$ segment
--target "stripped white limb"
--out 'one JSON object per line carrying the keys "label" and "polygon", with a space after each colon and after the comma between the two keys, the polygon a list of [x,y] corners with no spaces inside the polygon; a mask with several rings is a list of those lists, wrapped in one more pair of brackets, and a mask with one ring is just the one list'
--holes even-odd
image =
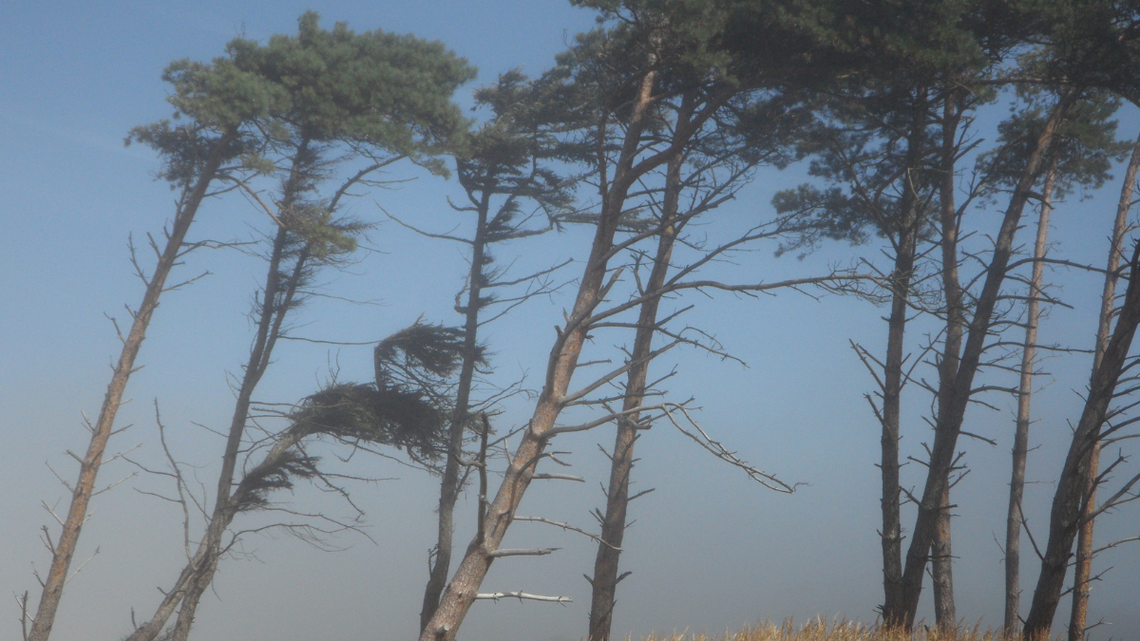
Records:
{"label": "stripped white limb", "polygon": [[535,473],[532,478],[535,480],[564,480],[580,482],[586,482],[583,477],[568,474],[554,473]]}
{"label": "stripped white limb", "polygon": [[[687,409],[683,405],[672,403],[665,403],[660,405],[660,409],[673,425],[683,434],[687,436],[718,458],[745,471],[751,479],[772,490],[784,493],[793,493],[800,483],[790,485],[780,480],[773,474],[765,472],[751,465],[737,457],[735,452],[727,450],[724,445],[709,436],[692,417]],[[674,412],[679,412],[698,434],[688,430],[674,417]]]}
{"label": "stripped white limb", "polygon": [[560,549],[561,548],[525,548],[523,549],[500,549],[489,552],[487,556],[491,558],[499,558],[511,556],[537,556],[548,555]]}
{"label": "stripped white limb", "polygon": [[566,523],[552,520],[541,517],[521,516],[515,516],[513,520],[518,521],[543,523],[562,528],[564,530],[576,532],[586,536],[616,551],[622,551],[622,548],[615,546],[596,535],[589,532]]}
{"label": "stripped white limb", "polygon": [[63,527],[63,520],[56,513],[52,507],[48,506],[45,501],[41,500],[41,505],[54,519],[58,523]]}
{"label": "stripped white limb", "polygon": [[498,601],[503,598],[517,598],[521,601],[528,600],[558,603],[563,605],[573,602],[572,598],[564,596],[552,596],[532,594],[521,591],[515,591],[511,592],[479,593],[474,597],[478,600],[491,600]]}

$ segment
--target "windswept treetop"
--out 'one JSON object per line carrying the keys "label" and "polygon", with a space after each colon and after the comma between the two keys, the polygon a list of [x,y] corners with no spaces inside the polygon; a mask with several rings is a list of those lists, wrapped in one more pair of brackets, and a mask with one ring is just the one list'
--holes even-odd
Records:
{"label": "windswept treetop", "polygon": [[344,140],[378,146],[395,153],[413,156],[449,151],[469,125],[451,98],[458,85],[474,78],[477,70],[440,43],[423,40],[411,35],[396,35],[377,30],[357,34],[338,22],[331,31],[319,28],[319,15],[311,10],[300,17],[298,36],[273,35],[264,46],[248,39],[234,39],[226,47],[234,68],[257,75],[283,88],[289,100],[273,115],[297,130],[297,135],[316,142]]}

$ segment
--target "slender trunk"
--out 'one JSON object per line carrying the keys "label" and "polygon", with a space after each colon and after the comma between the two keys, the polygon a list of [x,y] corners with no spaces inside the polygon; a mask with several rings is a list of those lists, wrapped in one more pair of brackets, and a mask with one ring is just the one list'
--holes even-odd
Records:
{"label": "slender trunk", "polygon": [[888,320],[887,354],[884,366],[881,454],[882,493],[881,502],[883,521],[881,536],[883,559],[885,601],[883,608],[884,613],[895,611],[901,599],[902,551],[900,499],[901,490],[899,449],[901,410],[901,392],[903,384],[904,344],[911,281],[916,254],[917,242],[916,228],[913,219],[903,224],[891,279],[892,289],[892,310]]}
{"label": "slender trunk", "polygon": [[486,232],[491,192],[484,190],[478,208],[478,220],[472,251],[470,272],[468,278],[468,296],[466,309],[463,359],[456,394],[456,404],[449,429],[447,458],[440,488],[437,541],[434,551],[434,562],[430,568],[420,616],[420,631],[424,630],[438,606],[441,595],[446,585],[453,547],[454,512],[460,489],[460,456],[477,356],[477,336],[482,286],[485,277],[483,269],[485,260]]}
{"label": "slender trunk", "polygon": [[948,631],[956,627],[956,612],[954,600],[952,565],[951,520],[949,496],[949,483],[943,490],[939,515],[936,522],[931,547],[931,569],[936,628]]}
{"label": "slender trunk", "polygon": [[946,400],[947,411],[938,417],[925,486],[918,507],[918,514],[908,550],[903,578],[902,610],[899,619],[908,630],[913,627],[922,587],[922,582],[938,516],[942,511],[942,500],[954,459],[955,450],[986,340],[989,336],[995,308],[1013,249],[1013,242],[1022,214],[1060,125],[1078,96],[1073,92],[1063,97],[1054,108],[1043,128],[1007,208],[996,240],[992,257],[969,329],[957,374]]}
{"label": "slender trunk", "polygon": [[[630,477],[634,462],[634,452],[640,413],[633,412],[618,420],[615,444],[611,457],[611,474],[606,494],[607,500],[592,580],[592,602],[589,625],[589,641],[608,641],[611,630],[616,586],[626,575],[618,576],[621,550],[627,519]],[[623,403],[623,411],[631,411],[641,406],[644,401],[652,342],[656,327],[660,296],[652,296],[641,305]],[[652,268],[645,290],[646,295],[657,292],[664,286],[677,233],[674,221],[677,212],[681,185],[682,155],[677,155],[668,164],[662,215],[662,227]]]}
{"label": "slender trunk", "polygon": [[887,353],[884,364],[881,448],[881,463],[882,487],[881,506],[883,522],[881,533],[885,598],[883,607],[884,619],[889,624],[901,601],[902,553],[900,498],[901,493],[899,448],[901,419],[901,394],[904,384],[905,334],[913,274],[917,253],[919,223],[918,199],[911,173],[917,171],[922,155],[921,140],[926,124],[925,114],[916,113],[908,143],[906,164],[907,172],[896,229],[898,236],[893,270],[891,274],[892,302],[888,325]]}
{"label": "slender trunk", "polygon": [[210,184],[217,174],[228,148],[237,137],[237,128],[229,127],[216,141],[195,184],[185,192],[177,210],[166,244],[147,286],[141,305],[134,313],[132,326],[126,338],[92,434],[88,449],[81,463],[78,479],[61,533],[54,547],[52,563],[45,581],[39,604],[28,637],[29,641],[46,641],[50,635],[69,569],[87,514],[87,510],[118,409],[152,316],[157,307],[169,273],[181,254],[185,237]]}
{"label": "slender trunk", "polygon": [[[1107,348],[1116,296],[1118,274],[1127,224],[1127,218],[1136,184],[1137,173],[1140,168],[1140,138],[1138,138],[1133,150],[1124,179],[1113,229],[1102,297],[1094,359],[1094,371],[1099,365]],[[1082,516],[1083,525],[1079,529],[1075,567],[1074,592],[1069,630],[1069,641],[1078,641],[1084,638],[1090,585],[1094,521],[1091,514],[1096,504],[1096,478],[1098,474],[1100,446],[1099,439],[1093,448],[1085,482]]]}
{"label": "slender trunk", "polygon": [[[958,152],[958,132],[965,93],[954,92],[945,99],[942,123],[941,174],[939,184],[941,243],[941,271],[943,291],[946,303],[946,326],[943,353],[938,369],[939,375],[938,411],[940,415],[947,411],[952,383],[959,367],[959,358],[965,325],[961,288],[958,273],[958,216],[955,195],[956,160]],[[943,494],[932,546],[932,585],[934,593],[936,624],[943,629],[950,629],[957,624],[952,569],[951,523],[949,485]]]}
{"label": "slender trunk", "polygon": [[[152,619],[130,636],[127,641],[153,641],[178,606],[173,641],[187,641],[201,596],[212,581],[222,549],[222,540],[225,532],[242,506],[244,493],[234,489],[234,476],[254,391],[267,368],[287,311],[291,308],[305,271],[308,254],[304,248],[297,257],[291,272],[283,280],[281,270],[290,236],[285,226],[279,226],[275,235],[260,307],[258,328],[235,404],[220,473],[214,507],[204,535],[194,556],[184,568],[176,584],[165,596]],[[301,163],[308,142],[302,141],[278,211],[285,217],[297,196],[297,191],[302,183]]]}
{"label": "slender trunk", "polygon": [[1018,402],[1012,458],[1012,468],[1006,526],[1005,583],[1005,609],[1004,630],[1007,637],[1016,636],[1020,625],[1020,542],[1022,523],[1022,506],[1031,414],[1030,410],[1035,366],[1035,348],[1037,341],[1044,264],[1041,259],[1045,257],[1056,167],[1055,159],[1047,172],[1044,187],[1044,197],[1038,223],[1026,316],[1026,328],[1019,383]]}
{"label": "slender trunk", "polygon": [[1068,637],[1068,641],[1082,641],[1085,637],[1085,631],[1087,623],[1087,609],[1091,585],[1091,562],[1093,554],[1093,542],[1094,520],[1091,515],[1096,505],[1096,479],[1099,467],[1100,444],[1098,440],[1092,447],[1089,463],[1084,481],[1085,485],[1081,515],[1082,524],[1078,532],[1076,554],[1074,566],[1075,571]]}
{"label": "slender trunk", "polygon": [[1130,279],[1114,331],[1099,365],[1093,374],[1085,406],[1073,436],[1068,454],[1057,484],[1050,517],[1049,537],[1041,564],[1041,570],[1024,630],[1024,638],[1033,640],[1047,638],[1057,608],[1077,532],[1081,525],[1084,500],[1092,452],[1097,441],[1120,374],[1126,363],[1136,329],[1140,322],[1140,243],[1131,257]]}
{"label": "slender trunk", "polygon": [[236,404],[223,461],[223,469],[219,479],[218,496],[206,535],[208,550],[205,561],[200,565],[181,604],[172,641],[187,641],[201,596],[212,581],[222,549],[223,534],[242,507],[241,495],[234,491],[234,473],[254,391],[268,365],[285,316],[293,301],[304,272],[307,256],[304,251],[298,256],[292,272],[284,283],[280,282],[279,267],[289,233],[282,226],[278,231],[270,264],[258,335],[248,363]]}

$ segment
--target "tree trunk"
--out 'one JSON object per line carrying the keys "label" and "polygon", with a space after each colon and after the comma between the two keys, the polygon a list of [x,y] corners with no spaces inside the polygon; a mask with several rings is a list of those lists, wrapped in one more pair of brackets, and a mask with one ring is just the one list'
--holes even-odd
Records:
{"label": "tree trunk", "polygon": [[[560,411],[589,329],[588,319],[604,297],[603,288],[614,239],[629,189],[644,174],[666,163],[683,150],[678,143],[637,162],[647,111],[654,102],[653,89],[657,72],[649,70],[642,75],[624,128],[625,134],[612,182],[601,182],[602,208],[591,249],[573,308],[564,327],[560,329],[549,357],[545,382],[529,426],[525,431],[493,501],[487,506],[482,528],[484,537],[475,537],[442,597],[437,611],[420,637],[421,641],[452,641],[472,604],[519,504],[532,478]],[[730,87],[707,98],[704,108],[694,115],[694,105],[683,103],[677,118],[675,141],[686,142],[733,93]],[[598,135],[603,137],[604,121]]]}
{"label": "tree trunk", "polygon": [[28,638],[32,641],[46,641],[50,635],[69,569],[80,535],[101,463],[127,383],[134,370],[135,361],[170,271],[182,253],[184,239],[210,184],[216,176],[229,146],[237,139],[237,128],[229,127],[215,142],[195,184],[185,192],[177,210],[166,244],[147,286],[141,305],[134,313],[132,326],[126,338],[91,437],[88,450],[83,458],[67,516],[53,551],[53,558]]}
{"label": "tree trunk", "polygon": [[1100,363],[1094,372],[1084,410],[1075,430],[1067,457],[1058,482],[1051,510],[1049,535],[1031,608],[1025,624],[1025,639],[1047,638],[1058,605],[1074,541],[1080,527],[1091,456],[1114,394],[1117,381],[1126,362],[1136,329],[1140,322],[1140,243],[1131,258],[1130,280],[1114,331]]}
{"label": "tree trunk", "polygon": [[1054,108],[1044,126],[1011,199],[995,242],[994,251],[969,329],[958,372],[947,397],[947,411],[938,417],[924,491],[918,505],[918,514],[907,554],[903,580],[901,611],[896,616],[908,630],[913,627],[922,587],[922,582],[938,516],[942,511],[942,500],[954,459],[955,450],[986,340],[989,336],[995,308],[1013,249],[1013,241],[1025,206],[1061,123],[1076,99],[1078,93],[1074,92],[1063,97]]}
{"label": "tree trunk", "polygon": [[1035,363],[1035,352],[1040,314],[1044,265],[1042,260],[1045,256],[1056,168],[1055,159],[1047,172],[1043,190],[1044,197],[1038,222],[1026,315],[1026,328],[1019,383],[1018,402],[1012,458],[1012,467],[1006,527],[1005,580],[1005,607],[1004,630],[1007,637],[1016,636],[1020,626],[1020,542],[1022,523],[1022,507],[1028,446]]}
{"label": "tree trunk", "polygon": [[[1140,138],[1138,138],[1132,152],[1123,183],[1113,230],[1102,297],[1094,359],[1094,371],[1099,365],[1109,342],[1111,322],[1115,305],[1118,276],[1117,272],[1124,250],[1123,246],[1128,214],[1136,184],[1137,173],[1140,168]],[[1069,630],[1068,641],[1079,641],[1084,638],[1087,616],[1087,604],[1089,599],[1093,541],[1094,519],[1090,516],[1096,505],[1096,478],[1098,474],[1100,446],[1099,439],[1093,448],[1087,474],[1085,479],[1084,504],[1082,511],[1083,524],[1078,533],[1073,599]]]}
{"label": "tree trunk", "polygon": [[941,630],[948,631],[956,627],[957,621],[954,597],[952,566],[951,521],[949,494],[949,483],[944,489],[931,547],[932,590],[933,590],[936,626]]}
{"label": "tree trunk", "polygon": [[[943,291],[946,304],[946,327],[943,354],[938,366],[939,378],[938,409],[940,415],[947,411],[953,381],[959,366],[959,357],[965,325],[961,288],[958,273],[958,215],[955,196],[955,168],[958,151],[958,130],[966,94],[955,90],[945,99],[942,122],[941,175],[939,186],[942,266],[941,271]],[[953,628],[957,622],[953,591],[950,501],[948,486],[943,494],[932,550],[932,569],[936,622],[943,629]]]}
{"label": "tree trunk", "polygon": [[[887,355],[884,362],[881,450],[882,495],[881,500],[882,520],[881,540],[884,578],[884,604],[882,608],[884,621],[891,626],[902,600],[902,548],[900,498],[901,493],[899,448],[901,421],[901,393],[904,385],[905,333],[918,240],[918,196],[911,180],[907,179],[899,206],[900,211],[896,226],[898,237],[896,245],[894,265],[890,279],[892,294],[891,314],[888,319]],[[916,113],[908,141],[907,162],[908,172],[917,170],[922,155],[921,140],[926,124],[925,114]]]}
{"label": "tree trunk", "polygon": [[[152,641],[160,632],[180,604],[172,641],[186,641],[201,597],[216,572],[224,534],[239,510],[243,491],[234,491],[234,476],[253,393],[267,368],[287,311],[292,305],[306,267],[307,251],[302,248],[290,273],[282,280],[281,270],[290,233],[284,226],[279,226],[275,235],[260,307],[258,329],[235,404],[219,477],[214,509],[194,557],[187,563],[174,587],[166,593],[154,616],[130,636],[126,641]],[[286,186],[279,212],[284,215],[295,201],[297,188],[303,183],[300,175],[299,160],[295,160],[294,167]],[[303,152],[308,143],[302,142],[298,148]]]}
{"label": "tree trunk", "polygon": [[613,184],[609,192],[603,195],[604,201],[595,236],[572,312],[565,326],[559,332],[549,358],[546,380],[528,429],[525,430],[494,499],[486,508],[481,526],[482,536],[473,539],[458,569],[441,597],[439,605],[420,637],[421,641],[454,641],[458,629],[475,599],[478,590],[494,558],[491,553],[497,549],[509,526],[546,445],[545,433],[553,427],[559,413],[585,339],[588,328],[583,323],[600,302],[609,255],[626,195],[631,184],[631,169],[654,85],[655,73],[650,71],[642,78]]}
{"label": "tree trunk", "polygon": [[[253,393],[268,366],[285,317],[293,301],[304,272],[307,255],[303,249],[286,281],[282,284],[279,270],[289,233],[285,227],[279,227],[275,241],[267,278],[258,333],[239,392],[223,458],[223,467],[219,479],[216,503],[205,538],[207,549],[204,561],[199,563],[180,607],[172,641],[187,641],[200,598],[213,579],[222,550],[222,539],[226,530],[242,507],[242,494],[234,491],[234,476]],[[292,202],[291,194],[287,194],[284,201]]]}
{"label": "tree trunk", "polygon": [[437,541],[434,552],[434,562],[430,568],[420,616],[420,631],[424,630],[438,606],[441,595],[446,585],[453,548],[454,512],[460,489],[460,457],[476,361],[478,356],[477,341],[478,323],[484,274],[483,270],[487,236],[486,232],[491,192],[485,189],[478,207],[478,221],[472,249],[471,266],[468,278],[468,298],[465,313],[465,328],[463,358],[456,396],[456,404],[449,429],[447,458],[441,483],[438,516]]}
{"label": "tree trunk", "polygon": [[[639,413],[635,412],[618,419],[615,444],[611,457],[611,474],[606,494],[607,500],[592,580],[592,601],[589,624],[589,641],[609,641],[617,585],[625,576],[618,576],[621,548],[627,523],[630,477],[634,464],[634,445],[638,437]],[[648,370],[661,296],[653,296],[665,283],[677,231],[674,220],[678,210],[683,156],[679,154],[668,163],[662,215],[662,226],[651,272],[645,291],[650,297],[641,305],[623,403],[623,411],[631,411],[641,406],[644,400]]]}

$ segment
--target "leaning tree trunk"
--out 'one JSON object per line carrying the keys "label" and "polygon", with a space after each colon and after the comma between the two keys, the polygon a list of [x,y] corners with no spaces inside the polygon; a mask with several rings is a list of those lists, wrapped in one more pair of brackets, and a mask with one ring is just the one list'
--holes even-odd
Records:
{"label": "leaning tree trunk", "polygon": [[[907,179],[899,205],[901,213],[896,226],[898,237],[893,268],[889,281],[892,292],[891,312],[888,321],[887,351],[883,369],[881,428],[882,528],[880,533],[883,563],[884,603],[882,609],[885,621],[890,626],[893,620],[888,613],[897,611],[902,600],[902,544],[900,498],[901,494],[899,449],[901,420],[901,393],[904,386],[905,335],[919,234],[918,196],[911,181]],[[909,136],[906,163],[908,170],[916,170],[922,155],[921,136],[926,126],[925,114],[916,114],[911,136]]]}
{"label": "leaning tree trunk", "polygon": [[530,482],[547,442],[546,432],[551,430],[562,408],[562,397],[566,394],[588,331],[584,323],[601,301],[609,255],[627,193],[632,184],[634,159],[652,94],[655,72],[648,72],[641,81],[614,180],[605,198],[592,246],[572,312],[564,328],[560,330],[549,357],[546,379],[533,416],[509,464],[495,498],[485,509],[479,535],[471,542],[461,563],[441,598],[439,605],[420,636],[421,641],[454,641],[459,627],[472,604]]}
{"label": "leaning tree trunk", "polygon": [[[178,613],[172,640],[186,641],[193,623],[201,596],[212,581],[222,549],[222,537],[239,510],[241,501],[234,501],[234,476],[253,393],[267,368],[287,312],[291,308],[305,271],[308,254],[305,248],[301,250],[290,273],[283,277],[281,271],[291,233],[283,226],[279,226],[275,235],[261,301],[257,332],[238,393],[222,461],[214,507],[205,532],[196,552],[183,569],[174,586],[167,592],[152,618],[133,633],[126,641],[152,641],[161,631],[177,607]],[[299,173],[299,160],[295,160],[295,165],[288,181],[279,211],[284,213],[290,208],[303,182]],[[308,143],[302,143],[299,147],[303,153]]]}
{"label": "leaning tree trunk", "polygon": [[1078,95],[1073,92],[1063,97],[1054,108],[1037,139],[1036,144],[1011,198],[995,241],[994,251],[969,329],[958,371],[947,399],[947,411],[938,417],[924,489],[918,504],[918,512],[906,558],[900,612],[884,612],[884,620],[900,621],[907,630],[913,628],[927,563],[938,516],[942,511],[942,501],[955,456],[955,451],[977,371],[986,342],[990,335],[994,311],[1013,250],[1013,241],[1024,210],[1048,153],[1052,147],[1057,131]]}
{"label": "leaning tree trunk", "polygon": [[1056,159],[1049,167],[1044,184],[1044,196],[1038,222],[1026,315],[1026,327],[1019,382],[1017,412],[1012,457],[1012,467],[1006,525],[1005,564],[1005,613],[1003,629],[1007,637],[1015,637],[1020,627],[1020,541],[1022,525],[1022,505],[1027,457],[1036,351],[1045,256],[1056,169]]}
{"label": "leaning tree trunk", "polygon": [[[1109,341],[1111,322],[1115,306],[1118,272],[1123,254],[1124,235],[1127,227],[1127,217],[1132,204],[1132,196],[1135,190],[1137,174],[1140,169],[1140,138],[1138,138],[1133,150],[1124,179],[1113,229],[1102,297],[1094,359],[1094,371],[1099,365]],[[1068,637],[1070,641],[1079,641],[1084,638],[1087,618],[1087,606],[1090,590],[1094,521],[1091,516],[1096,504],[1096,478],[1098,474],[1100,446],[1099,439],[1094,446],[1085,480],[1085,494],[1082,515],[1083,524],[1078,534],[1072,607]]]}
{"label": "leaning tree trunk", "polygon": [[644,293],[650,296],[640,308],[623,403],[623,412],[631,412],[618,420],[615,445],[611,455],[611,474],[606,494],[607,500],[592,580],[592,601],[589,624],[589,641],[609,641],[617,584],[626,576],[618,574],[621,548],[627,523],[630,478],[634,463],[634,446],[637,439],[640,413],[634,411],[643,404],[659,306],[661,298],[655,294],[664,286],[678,229],[675,224],[681,185],[682,155],[677,155],[668,164],[662,215],[662,226],[651,272]]}
{"label": "leaning tree trunk", "polygon": [[148,282],[141,305],[133,314],[133,324],[123,343],[120,359],[116,366],[89,443],[89,448],[81,462],[79,475],[62,531],[52,551],[53,557],[40,600],[28,637],[29,641],[46,641],[50,636],[70,565],[87,515],[87,509],[93,493],[96,479],[126,385],[135,368],[134,364],[169,274],[183,252],[184,239],[210,184],[216,176],[230,146],[237,139],[237,128],[229,127],[215,142],[196,182],[186,191],[179,205],[163,251]]}
{"label": "leaning tree trunk", "polygon": [[[947,411],[951,386],[959,365],[959,357],[965,324],[958,270],[958,215],[955,196],[955,167],[959,149],[958,132],[965,95],[961,92],[953,92],[945,99],[942,122],[941,177],[939,184],[942,275],[942,284],[946,307],[946,328],[942,358],[938,365],[939,379],[938,410],[940,414]],[[948,485],[943,494],[941,508],[932,546],[932,580],[935,604],[936,625],[947,630],[957,624],[952,571],[953,561],[951,538],[950,489]]]}
{"label": "leaning tree trunk", "polygon": [[[224,533],[242,506],[242,502],[234,500],[234,475],[252,400],[252,395],[268,366],[286,314],[291,307],[304,273],[307,254],[303,249],[290,272],[281,283],[280,265],[290,233],[283,226],[278,229],[270,262],[257,334],[239,391],[222,461],[223,465],[219,478],[217,497],[205,538],[208,550],[205,561],[200,564],[181,603],[172,641],[187,641],[201,596],[212,581],[222,550],[222,540]],[[292,202],[291,194],[286,194],[286,202]]]}
{"label": "leaning tree trunk", "polygon": [[[666,163],[682,151],[682,146],[735,91],[727,87],[709,98],[698,114],[690,101],[684,101],[678,113],[674,145],[637,162],[647,112],[654,103],[653,89],[657,72],[650,70],[642,76],[624,127],[624,138],[611,182],[602,184],[602,207],[591,249],[573,308],[564,327],[559,330],[548,360],[546,377],[531,420],[504,475],[495,497],[487,507],[477,536],[472,540],[460,565],[441,598],[440,605],[420,637],[421,641],[454,641],[458,629],[472,604],[529,484],[553,430],[589,330],[589,318],[604,298],[608,261],[629,190],[642,175]],[[603,135],[603,122],[598,135]]]}
{"label": "leaning tree trunk", "polygon": [[456,403],[449,428],[447,457],[441,482],[438,512],[437,542],[434,551],[434,562],[430,567],[420,615],[420,631],[424,630],[437,608],[447,581],[453,548],[454,513],[461,486],[460,471],[464,429],[470,402],[470,395],[478,353],[477,341],[486,249],[488,216],[491,194],[490,190],[485,190],[478,206],[478,221],[472,248],[471,266],[468,278],[468,297],[465,312],[465,325],[463,357],[456,395]]}
{"label": "leaning tree trunk", "polygon": [[1060,598],[1075,538],[1082,523],[1082,516],[1092,452],[1100,436],[1100,430],[1115,392],[1116,383],[1127,361],[1133,338],[1140,321],[1140,244],[1137,244],[1130,263],[1130,279],[1114,331],[1099,365],[1094,372],[1084,409],[1073,436],[1068,454],[1057,485],[1051,510],[1049,538],[1041,564],[1041,570],[1024,631],[1025,638],[1034,640],[1047,638]]}

